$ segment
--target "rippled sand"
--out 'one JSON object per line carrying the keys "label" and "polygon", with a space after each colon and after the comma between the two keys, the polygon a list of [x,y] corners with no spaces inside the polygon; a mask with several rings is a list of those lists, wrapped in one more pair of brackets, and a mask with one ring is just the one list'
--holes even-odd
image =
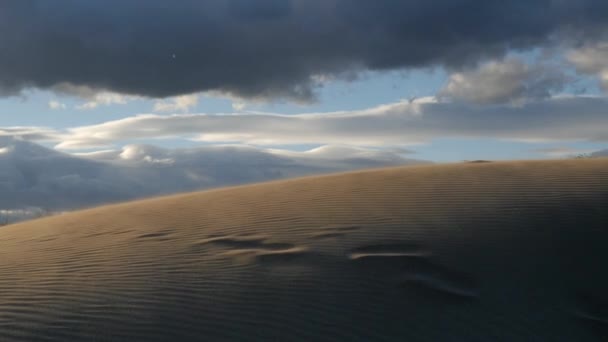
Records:
{"label": "rippled sand", "polygon": [[499,162],[396,168],[307,178],[200,192],[103,207],[0,228],[0,341],[136,340],[145,341],[550,341],[600,341],[608,339],[608,159],[525,162]]}

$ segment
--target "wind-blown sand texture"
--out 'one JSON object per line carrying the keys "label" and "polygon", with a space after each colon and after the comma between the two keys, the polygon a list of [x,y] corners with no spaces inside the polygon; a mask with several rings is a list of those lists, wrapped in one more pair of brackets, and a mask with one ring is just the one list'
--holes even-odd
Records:
{"label": "wind-blown sand texture", "polygon": [[243,186],[107,206],[0,228],[0,341],[130,340],[149,341],[510,341],[602,341],[608,337],[608,159],[476,163],[384,169]]}

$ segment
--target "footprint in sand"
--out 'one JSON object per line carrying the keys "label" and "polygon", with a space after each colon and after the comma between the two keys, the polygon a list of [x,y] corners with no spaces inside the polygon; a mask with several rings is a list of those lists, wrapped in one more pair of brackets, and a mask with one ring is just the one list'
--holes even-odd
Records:
{"label": "footprint in sand", "polygon": [[168,240],[168,236],[171,235],[172,232],[168,230],[164,231],[160,231],[151,233],[147,233],[137,236],[138,239],[143,239],[164,240]]}
{"label": "footprint in sand", "polygon": [[263,236],[257,236],[226,236],[214,237],[198,241],[194,246],[202,246],[213,245],[215,246],[233,249],[252,249],[275,250],[279,250],[293,248],[295,245],[288,243],[284,243],[268,242],[267,238]]}
{"label": "footprint in sand", "polygon": [[315,240],[321,240],[342,237],[348,234],[348,233],[356,231],[360,229],[360,226],[350,225],[337,225],[335,226],[326,226],[322,227],[316,232],[310,235],[310,239]]}
{"label": "footprint in sand", "polygon": [[193,248],[208,248],[209,245],[225,249],[220,255],[232,257],[242,261],[257,262],[262,264],[281,263],[288,263],[302,260],[313,255],[307,248],[299,247],[290,243],[274,242],[270,242],[265,236],[223,236],[221,237],[215,237],[202,240],[193,245]]}
{"label": "footprint in sand", "polygon": [[478,296],[474,279],[469,275],[449,269],[433,262],[429,258],[431,253],[418,244],[406,242],[400,243],[381,244],[361,246],[350,251],[349,258],[365,271],[376,276],[388,277],[396,280],[399,284],[409,291],[414,291],[425,297],[447,299],[472,299]]}

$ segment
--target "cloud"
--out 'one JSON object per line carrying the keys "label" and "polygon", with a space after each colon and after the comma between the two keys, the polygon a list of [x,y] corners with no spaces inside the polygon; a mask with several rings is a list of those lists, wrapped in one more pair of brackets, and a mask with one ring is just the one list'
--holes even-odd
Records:
{"label": "cloud", "polygon": [[438,101],[434,98],[420,98],[413,101],[400,101],[363,110],[325,113],[312,113],[292,115],[264,114],[181,114],[166,115],[144,114],[94,125],[73,128],[63,134],[57,148],[66,149],[97,148],[132,140],[176,137],[211,142],[234,142],[259,145],[312,144],[347,144],[357,146],[394,146],[422,143],[438,138],[460,137],[505,139],[525,141],[566,140],[585,140],[608,141],[608,134],[605,129],[608,125],[608,99],[603,97],[561,95],[541,100],[529,101],[517,107],[507,104],[480,105],[460,102]]}
{"label": "cloud", "polygon": [[67,106],[65,104],[60,102],[56,100],[50,100],[48,104],[49,108],[54,109],[52,110],[65,109]]}
{"label": "cloud", "polygon": [[567,55],[567,59],[575,66],[578,72],[595,76],[599,79],[601,85],[604,90],[608,91],[608,42],[600,42],[588,45],[575,50],[570,51]]}
{"label": "cloud", "polygon": [[51,87],[52,90],[58,94],[72,96],[84,100],[85,102],[75,107],[76,109],[83,110],[89,110],[94,109],[102,105],[125,104],[130,101],[137,99],[137,96],[131,96],[118,93],[99,88],[95,88],[85,85],[76,85],[65,82],[61,82]]}
{"label": "cloud", "polygon": [[20,139],[30,140],[37,141],[60,141],[60,133],[53,129],[44,127],[26,126],[14,126],[12,127],[0,127],[0,137],[12,137]]}
{"label": "cloud", "polygon": [[233,110],[237,111],[241,111],[245,109],[247,105],[246,104],[245,102],[239,101],[234,101],[233,100],[232,105]]}
{"label": "cloud", "polygon": [[528,65],[518,58],[508,58],[500,61],[494,61],[483,64],[476,69],[459,72],[451,74],[447,83],[440,92],[438,96],[480,104],[510,103],[515,104],[520,104],[525,101],[547,98],[554,92],[561,91],[567,80],[562,71],[556,67],[539,64]]}
{"label": "cloud", "polygon": [[66,210],[156,195],[315,174],[353,170],[364,168],[424,163],[417,160],[407,158],[397,152],[339,146],[329,146],[302,152],[271,150],[249,146],[209,146],[185,149],[166,149],[148,145],[128,145],[118,149],[72,155],[58,152],[24,140],[0,136],[0,148],[7,151],[0,154],[0,209],[15,210],[37,207],[53,211]]}
{"label": "cloud", "polygon": [[24,207],[26,208],[10,210],[12,209],[0,209],[0,225],[13,223],[25,220],[38,218],[50,215],[58,214],[57,213],[51,212],[43,208],[37,207]]}
{"label": "cloud", "polygon": [[198,95],[194,94],[187,95],[177,96],[168,100],[164,100],[158,101],[154,104],[154,111],[161,112],[178,112],[176,111],[189,112],[190,108],[196,106],[198,103]]}
{"label": "cloud", "polygon": [[0,40],[3,48],[0,57],[0,92],[5,95],[17,93],[26,88],[53,88],[56,84],[67,83],[116,93],[152,97],[170,97],[204,91],[216,91],[246,98],[282,97],[306,101],[314,97],[316,75],[334,77],[355,71],[442,66],[456,68],[472,65],[481,60],[501,56],[511,49],[519,50],[559,43],[571,37],[592,41],[608,26],[608,3],[603,0],[562,1],[558,0],[464,1],[443,0],[437,1],[267,0],[185,1],[147,0],[62,1],[62,5],[52,2],[29,0],[4,0],[0,6]]}
{"label": "cloud", "polygon": [[133,97],[127,96],[121,94],[109,92],[99,92],[94,95],[90,100],[80,105],[76,106],[77,109],[86,110],[94,109],[101,105],[125,104],[129,101],[133,99]]}

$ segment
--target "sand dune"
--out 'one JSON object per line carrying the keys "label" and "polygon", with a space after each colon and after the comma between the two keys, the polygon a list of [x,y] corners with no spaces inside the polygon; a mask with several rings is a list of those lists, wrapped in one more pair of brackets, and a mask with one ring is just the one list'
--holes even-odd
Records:
{"label": "sand dune", "polygon": [[0,341],[132,340],[287,341],[604,341],[608,335],[608,159],[590,160],[471,163],[440,166],[415,166],[306,178],[207,191],[107,206],[0,228]]}

